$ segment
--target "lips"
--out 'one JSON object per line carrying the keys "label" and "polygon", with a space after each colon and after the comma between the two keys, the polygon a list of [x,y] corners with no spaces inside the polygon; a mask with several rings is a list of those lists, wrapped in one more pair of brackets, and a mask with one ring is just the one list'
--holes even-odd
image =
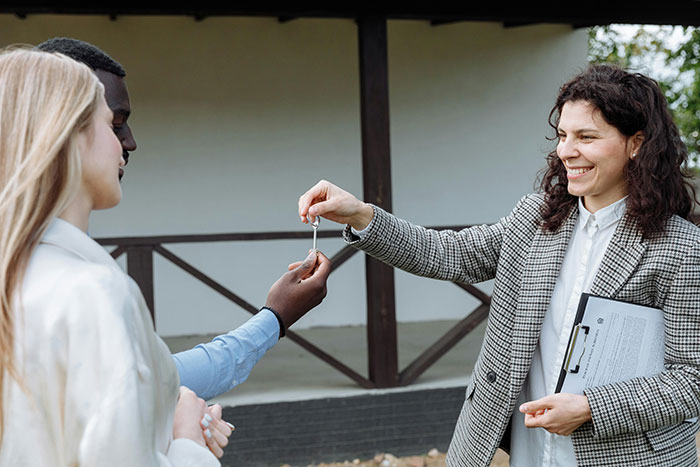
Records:
{"label": "lips", "polygon": [[119,176],[118,174],[119,180],[121,180],[124,174],[123,168],[122,170],[120,167],[119,172]]}

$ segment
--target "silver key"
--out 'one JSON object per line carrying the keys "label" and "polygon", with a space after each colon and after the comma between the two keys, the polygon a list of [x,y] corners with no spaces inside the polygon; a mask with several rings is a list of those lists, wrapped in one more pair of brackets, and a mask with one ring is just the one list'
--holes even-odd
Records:
{"label": "silver key", "polygon": [[320,223],[320,217],[316,216],[315,220],[312,221],[310,215],[307,215],[307,219],[312,227],[313,229],[313,247],[312,247],[314,251],[317,251],[316,245],[317,243],[317,230]]}

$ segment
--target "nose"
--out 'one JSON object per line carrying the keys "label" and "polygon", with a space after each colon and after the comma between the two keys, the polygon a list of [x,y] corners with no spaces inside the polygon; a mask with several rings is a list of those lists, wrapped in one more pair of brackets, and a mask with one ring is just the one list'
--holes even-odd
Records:
{"label": "nose", "polygon": [[565,139],[560,139],[556,149],[558,157],[563,161],[577,156],[578,152],[574,143],[571,138],[563,138]]}
{"label": "nose", "polygon": [[122,146],[123,150],[123,156],[125,163],[125,165],[128,164],[129,156],[129,152],[136,150],[137,146],[132,132],[129,126],[126,123],[121,130],[120,138],[120,142]]}

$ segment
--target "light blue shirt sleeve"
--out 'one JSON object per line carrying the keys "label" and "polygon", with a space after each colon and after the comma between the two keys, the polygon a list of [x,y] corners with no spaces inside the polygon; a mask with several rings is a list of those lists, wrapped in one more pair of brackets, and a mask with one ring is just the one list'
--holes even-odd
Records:
{"label": "light blue shirt sleeve", "polygon": [[174,354],[173,358],[180,377],[180,384],[189,388],[201,398],[209,399],[230,390],[247,379],[253,367],[267,351],[277,343],[279,336],[279,324],[273,313],[268,310],[263,309],[238,328],[227,333],[216,337],[209,343],[198,345],[192,349]]}

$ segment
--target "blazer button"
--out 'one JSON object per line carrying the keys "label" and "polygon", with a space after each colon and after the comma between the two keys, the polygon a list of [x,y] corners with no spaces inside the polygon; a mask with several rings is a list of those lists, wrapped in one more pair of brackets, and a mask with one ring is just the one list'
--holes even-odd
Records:
{"label": "blazer button", "polygon": [[496,378],[496,373],[493,371],[489,371],[486,376],[487,376],[487,380],[490,384],[491,383],[495,382]]}

